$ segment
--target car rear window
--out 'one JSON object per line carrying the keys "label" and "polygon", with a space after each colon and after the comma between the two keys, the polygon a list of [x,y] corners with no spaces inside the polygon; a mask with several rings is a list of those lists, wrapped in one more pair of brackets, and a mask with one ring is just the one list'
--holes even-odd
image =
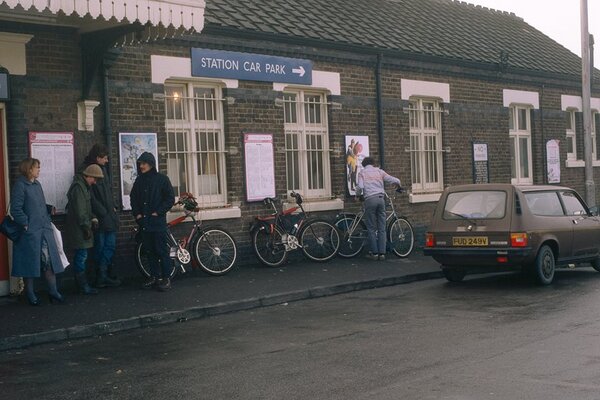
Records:
{"label": "car rear window", "polygon": [[543,216],[563,216],[564,214],[557,192],[532,192],[530,193],[525,193],[525,198],[530,210],[534,215]]}
{"label": "car rear window", "polygon": [[507,193],[503,191],[467,191],[463,192],[455,192],[448,195],[444,209],[443,218],[447,220],[468,218],[469,219],[497,219],[505,217]]}

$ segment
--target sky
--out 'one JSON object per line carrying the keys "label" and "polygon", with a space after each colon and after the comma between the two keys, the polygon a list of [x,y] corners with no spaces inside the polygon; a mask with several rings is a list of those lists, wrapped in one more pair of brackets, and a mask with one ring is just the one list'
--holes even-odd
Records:
{"label": "sky", "polygon": [[[469,3],[479,5],[493,9],[511,12],[522,18],[530,25],[541,31],[579,56],[581,55],[580,0],[463,0]],[[595,54],[600,54],[600,0],[588,0],[588,32],[594,35],[595,44],[594,49]]]}

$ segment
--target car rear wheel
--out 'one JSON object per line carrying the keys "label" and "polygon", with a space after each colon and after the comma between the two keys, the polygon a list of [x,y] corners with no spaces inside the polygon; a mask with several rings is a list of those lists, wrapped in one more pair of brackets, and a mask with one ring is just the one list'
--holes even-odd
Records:
{"label": "car rear wheel", "polygon": [[554,278],[555,272],[555,261],[554,254],[552,250],[548,245],[543,245],[539,251],[535,261],[534,268],[535,275],[537,280],[539,284],[543,285],[547,285],[551,284]]}
{"label": "car rear wheel", "polygon": [[444,275],[445,278],[450,282],[455,282],[453,283],[462,282],[465,276],[466,276],[466,272],[461,270],[445,268],[443,268],[442,271]]}
{"label": "car rear wheel", "polygon": [[591,263],[591,265],[596,271],[600,272],[600,256],[597,256]]}

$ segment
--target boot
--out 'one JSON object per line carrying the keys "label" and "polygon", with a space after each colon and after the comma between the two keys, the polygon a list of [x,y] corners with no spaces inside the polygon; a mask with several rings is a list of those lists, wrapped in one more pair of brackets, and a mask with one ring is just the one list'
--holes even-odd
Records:
{"label": "boot", "polygon": [[96,287],[99,288],[113,287],[117,287],[121,285],[121,281],[117,279],[114,279],[109,276],[107,272],[108,269],[106,265],[99,265],[98,270],[96,282]]}
{"label": "boot", "polygon": [[76,272],[76,280],[79,287],[79,292],[82,294],[89,295],[96,294],[99,292],[98,291],[90,286],[87,281],[86,273],[84,272]]}

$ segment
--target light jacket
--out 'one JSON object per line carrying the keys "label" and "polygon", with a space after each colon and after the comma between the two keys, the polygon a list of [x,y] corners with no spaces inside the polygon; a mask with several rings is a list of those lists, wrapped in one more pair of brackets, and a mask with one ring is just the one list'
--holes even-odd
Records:
{"label": "light jacket", "polygon": [[384,187],[384,182],[391,184],[401,185],[401,181],[397,178],[390,175],[381,169],[368,164],[365,168],[360,171],[358,176],[357,185],[360,190],[359,191],[365,199],[385,192]]}

